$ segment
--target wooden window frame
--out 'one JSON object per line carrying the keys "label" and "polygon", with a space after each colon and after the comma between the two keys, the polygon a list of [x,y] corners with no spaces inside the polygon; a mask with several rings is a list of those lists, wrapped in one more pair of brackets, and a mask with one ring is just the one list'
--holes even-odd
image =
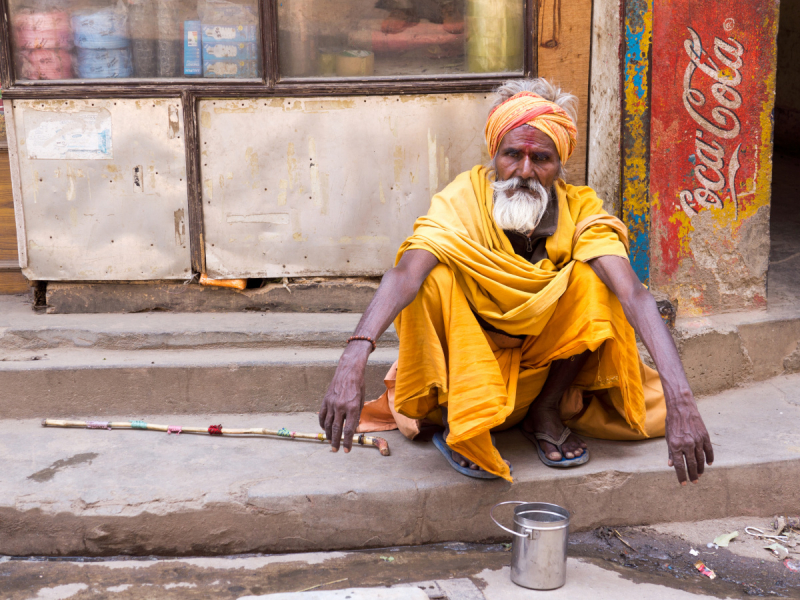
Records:
{"label": "wooden window frame", "polygon": [[205,273],[204,233],[197,106],[199,100],[215,98],[292,97],[361,95],[389,95],[488,92],[508,80],[535,77],[537,73],[537,13],[539,0],[524,0],[523,25],[524,44],[523,71],[515,73],[466,74],[356,78],[281,78],[279,74],[277,0],[258,0],[261,59],[264,66],[261,80],[201,79],[122,79],[118,81],[78,79],[58,82],[17,80],[14,70],[9,0],[0,0],[0,85],[4,99],[13,100],[81,99],[98,98],[181,98],[184,118],[191,263],[194,274]]}
{"label": "wooden window frame", "polygon": [[258,0],[260,33],[262,38],[260,46],[263,69],[261,80],[205,79],[201,78],[139,79],[125,78],[117,81],[84,79],[52,81],[40,80],[17,80],[14,69],[9,0],[0,0],[0,85],[9,99],[42,99],[108,97],[179,97],[188,92],[197,97],[250,97],[283,96],[288,97],[321,96],[478,92],[489,91],[507,79],[533,77],[536,73],[536,29],[538,0],[523,0],[524,42],[523,68],[521,72],[504,74],[500,73],[479,74],[475,73],[416,76],[392,76],[361,78],[310,77],[306,78],[281,78],[279,74],[277,0]]}

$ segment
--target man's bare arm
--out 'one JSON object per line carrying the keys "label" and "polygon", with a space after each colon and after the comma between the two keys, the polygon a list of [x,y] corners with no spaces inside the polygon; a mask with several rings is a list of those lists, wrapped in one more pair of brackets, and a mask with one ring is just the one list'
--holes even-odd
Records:
{"label": "man's bare arm", "polygon": [[599,277],[619,299],[626,317],[643,342],[653,359],[661,378],[667,405],[666,435],[669,451],[669,465],[674,467],[681,485],[685,485],[687,477],[695,483],[704,470],[704,463],[713,464],[713,450],[707,430],[700,415],[672,337],[660,316],[655,300],[647,289],[642,286],[628,261],[618,256],[602,256],[588,262]]}
{"label": "man's bare arm", "polygon": [[[331,443],[333,451],[338,451],[342,437],[345,452],[350,452],[352,439],[358,424],[364,400],[365,369],[372,345],[367,341],[354,341],[348,344],[341,357],[336,372],[323,400],[318,420]],[[398,264],[385,274],[377,291],[355,330],[354,335],[369,337],[377,341],[402,310],[413,301],[426,277],[438,263],[438,259],[430,252],[420,249],[406,251]]]}

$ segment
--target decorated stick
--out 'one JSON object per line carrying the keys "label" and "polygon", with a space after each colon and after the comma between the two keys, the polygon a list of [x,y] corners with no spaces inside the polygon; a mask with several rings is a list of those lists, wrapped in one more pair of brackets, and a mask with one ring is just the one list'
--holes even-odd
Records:
{"label": "decorated stick", "polygon": [[[97,429],[135,429],[166,432],[178,434],[183,433],[190,433],[216,435],[263,435],[290,438],[317,440],[323,442],[328,440],[324,433],[303,433],[290,431],[285,428],[274,430],[263,428],[252,428],[242,429],[224,428],[220,425],[212,425],[206,428],[200,427],[187,427],[153,424],[138,420],[113,422],[101,421],[86,421],[42,419],[42,427],[80,428]],[[390,456],[388,442],[383,438],[359,434],[353,436],[353,442],[360,445],[376,447],[382,456]]]}

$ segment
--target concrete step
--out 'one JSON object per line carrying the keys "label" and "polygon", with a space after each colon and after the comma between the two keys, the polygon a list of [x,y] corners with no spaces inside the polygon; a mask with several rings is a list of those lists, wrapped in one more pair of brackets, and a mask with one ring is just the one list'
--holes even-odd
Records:
{"label": "concrete step", "polygon": [[792,305],[784,305],[772,310],[724,314],[707,317],[684,318],[677,321],[673,334],[685,369],[694,393],[699,396],[716,393],[733,387],[763,380],[780,375],[800,372],[800,302]]}
{"label": "concrete step", "polygon": [[[42,406],[65,416],[89,415],[116,405],[143,413],[165,404],[177,413],[311,410],[318,402],[334,372],[338,356],[361,316],[357,314],[237,313],[40,314],[33,311],[28,301],[20,297],[0,297],[0,389],[15,390],[15,396],[5,399],[8,416],[23,418],[40,416]],[[771,377],[800,371],[800,306],[783,305],[778,309],[679,320],[673,332],[692,388],[698,397]],[[397,335],[392,327],[381,338],[379,351],[372,358],[367,390],[369,398],[382,394],[381,379],[396,355]],[[57,403],[50,399],[57,390],[59,398]],[[106,404],[115,397],[117,404]]]}
{"label": "concrete step", "polygon": [[[349,313],[332,314],[243,312],[227,313],[147,313],[125,314],[50,314],[38,313],[33,310],[28,299],[17,296],[0,296],[0,357],[19,350],[42,350],[54,348],[91,348],[107,350],[156,350],[252,348],[271,348],[289,346],[316,348],[341,348],[356,327],[361,315]],[[380,341],[382,347],[397,347],[397,337],[391,325]]]}
{"label": "concrete step", "polygon": [[[99,555],[132,554],[189,555],[346,549],[454,541],[484,541],[508,537],[489,520],[489,508],[503,500],[548,501],[572,510],[572,529],[687,521],[745,515],[764,516],[795,512],[800,489],[800,375],[780,377],[703,399],[699,405],[711,434],[717,459],[698,484],[680,487],[668,463],[664,439],[632,443],[589,440],[591,462],[577,469],[562,471],[543,467],[530,444],[516,430],[496,435],[499,451],[514,464],[515,483],[469,479],[453,471],[432,444],[408,441],[396,432],[385,433],[393,452],[386,458],[370,447],[357,447],[349,454],[333,454],[320,442],[258,437],[244,438],[177,435],[131,430],[42,429],[38,419],[0,421],[0,524],[0,555]],[[95,413],[97,419],[138,417],[156,423],[187,426],[221,423],[229,427],[285,427],[296,431],[318,432],[315,414],[188,415],[170,414],[166,404],[156,414]]]}
{"label": "concrete step", "polygon": [[[260,348],[221,348],[182,350],[106,350],[94,348],[52,348],[45,351],[16,351],[0,361],[0,413],[5,418],[55,418],[88,417],[102,413],[129,414],[217,414],[316,411],[332,378],[342,351],[341,347],[327,348],[285,346]],[[370,399],[379,397],[385,389],[383,378],[397,356],[397,349],[381,347],[371,354],[367,368],[366,395]]]}

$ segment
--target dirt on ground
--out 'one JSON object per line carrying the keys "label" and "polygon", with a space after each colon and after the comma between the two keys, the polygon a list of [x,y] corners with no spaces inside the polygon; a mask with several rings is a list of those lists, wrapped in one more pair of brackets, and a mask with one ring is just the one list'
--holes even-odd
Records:
{"label": "dirt on ground", "polygon": [[[752,536],[745,532],[745,527],[757,527],[767,535],[778,535],[773,526],[774,519],[746,517],[687,523],[675,523],[644,527],[604,528],[570,535],[569,555],[590,559],[616,571],[624,577],[637,581],[654,583],[693,592],[716,596],[720,598],[762,596],[800,598],[800,527],[796,533],[787,528],[784,532],[790,541],[783,544],[790,552],[784,560],[780,559],[771,551],[764,548],[777,540]],[[713,542],[720,535],[730,534],[737,531],[738,535],[725,547],[714,547]],[[717,576],[712,579],[700,573],[696,565],[700,561]]]}

